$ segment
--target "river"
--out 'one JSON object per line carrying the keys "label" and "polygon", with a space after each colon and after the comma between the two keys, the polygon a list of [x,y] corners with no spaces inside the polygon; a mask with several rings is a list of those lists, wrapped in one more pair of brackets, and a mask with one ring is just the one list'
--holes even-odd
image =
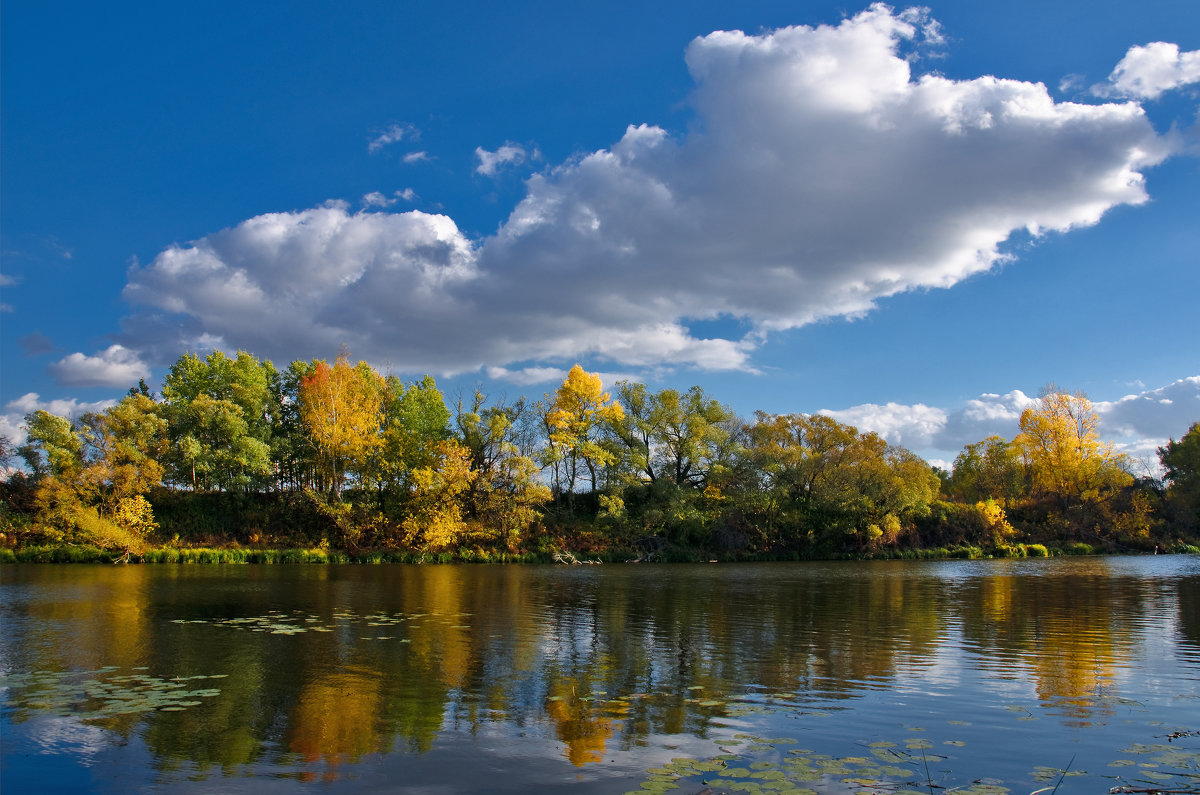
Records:
{"label": "river", "polygon": [[1025,793],[1056,786],[1061,794],[1200,784],[1200,557],[1161,556],[1025,560],[577,566],[169,566],[8,565],[0,569],[0,783],[3,792],[292,792],[303,789],[437,793],[554,790],[605,793],[678,791],[852,793]]}

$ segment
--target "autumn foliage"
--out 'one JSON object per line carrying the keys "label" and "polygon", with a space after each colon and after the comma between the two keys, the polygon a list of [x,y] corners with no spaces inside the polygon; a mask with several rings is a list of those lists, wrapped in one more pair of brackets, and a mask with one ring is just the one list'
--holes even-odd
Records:
{"label": "autumn foliage", "polygon": [[3,544],[90,544],[128,556],[165,541],[253,545],[295,543],[367,556],[378,554],[486,559],[498,555],[549,557],[567,551],[624,559],[885,556],[932,548],[944,554],[1033,554],[1045,548],[1146,549],[1191,543],[1200,529],[1200,424],[1159,451],[1169,486],[1131,473],[1131,462],[1100,437],[1097,414],[1086,396],[1049,387],[1023,412],[1013,439],[993,436],[965,446],[950,473],[938,471],[910,451],[826,415],[757,413],[747,421],[697,386],[685,391],[623,381],[606,388],[599,376],[576,364],[542,400],[491,400],[481,391],[449,408],[431,376],[407,384],[343,353],[334,360],[295,361],[284,371],[243,351],[232,357],[216,351],[204,359],[187,353],[167,373],[160,398],[141,385],[111,408],[72,420],[39,411],[26,417],[28,440],[19,450],[28,467],[3,485]]}

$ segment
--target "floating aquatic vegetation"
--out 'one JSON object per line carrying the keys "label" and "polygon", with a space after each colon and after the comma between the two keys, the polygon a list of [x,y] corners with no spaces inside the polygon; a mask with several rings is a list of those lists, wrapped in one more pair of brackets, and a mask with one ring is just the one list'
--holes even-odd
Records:
{"label": "floating aquatic vegetation", "polygon": [[[1168,743],[1149,744],[1135,743],[1119,751],[1135,758],[1117,758],[1108,764],[1108,772],[1096,776],[1083,769],[1074,769],[1074,758],[1064,767],[1036,766],[1018,783],[992,778],[978,778],[956,786],[942,779],[953,774],[945,767],[954,757],[929,753],[934,743],[923,738],[864,741],[858,744],[870,755],[834,756],[799,747],[782,750],[779,746],[796,744],[795,739],[759,736],[745,731],[720,742],[726,753],[705,759],[683,758],[647,771],[648,777],[635,792],[663,792],[681,788],[684,792],[825,793],[924,795],[938,790],[962,795],[1006,795],[1030,792],[1029,781],[1045,785],[1032,791],[1037,795],[1049,795],[1066,786],[1066,779],[1103,779],[1103,783],[1088,789],[1119,795],[1147,795],[1154,792],[1200,795],[1200,751],[1177,741],[1200,738],[1200,732],[1178,729],[1162,736]],[[942,746],[963,747],[967,744],[958,739],[940,740]]]}
{"label": "floating aquatic vegetation", "polygon": [[797,743],[793,738],[771,738],[742,734],[734,737],[735,741],[748,741],[741,754],[726,754],[706,759],[676,758],[668,765],[648,770],[648,777],[635,792],[662,792],[682,788],[690,792],[701,791],[706,788],[714,792],[780,793],[818,793],[811,786],[836,786],[839,790],[859,793],[879,792],[882,785],[891,793],[901,786],[916,786],[915,768],[879,765],[878,761],[864,756],[837,757],[815,753],[809,749],[793,748],[781,757],[754,759],[751,754],[763,753],[762,749],[776,751],[776,746]]}
{"label": "floating aquatic vegetation", "polygon": [[[269,611],[264,615],[226,618],[173,619],[171,623],[183,625],[202,624],[276,635],[293,635],[311,632],[333,632],[350,624],[363,628],[384,629],[428,627],[432,624],[440,624],[444,629],[468,630],[471,626],[460,622],[470,613],[432,614],[428,613],[378,612],[363,615],[344,609],[337,609],[328,618],[298,610],[289,612]],[[371,634],[358,636],[363,640],[397,640],[408,643],[408,639],[392,634]]]}
{"label": "floating aquatic vegetation", "polygon": [[1148,744],[1135,743],[1128,747],[1121,749],[1122,753],[1147,757],[1147,761],[1140,762],[1130,759],[1116,759],[1108,767],[1128,769],[1128,774],[1118,774],[1105,776],[1120,783],[1110,789],[1110,793],[1146,793],[1151,792],[1200,793],[1200,749],[1183,747],[1172,743],[1177,739],[1198,737],[1200,733],[1186,730],[1178,730],[1165,736],[1170,744]]}
{"label": "floating aquatic vegetation", "polygon": [[[14,719],[20,720],[35,712],[91,720],[159,711],[176,712],[201,705],[203,700],[220,695],[220,688],[194,686],[203,680],[224,678],[225,674],[183,676],[165,679],[143,673],[117,674],[120,669],[114,665],[96,670],[57,672],[41,671],[0,676],[0,688],[3,692],[5,706],[14,710]],[[132,670],[145,671],[147,667],[140,667]]]}

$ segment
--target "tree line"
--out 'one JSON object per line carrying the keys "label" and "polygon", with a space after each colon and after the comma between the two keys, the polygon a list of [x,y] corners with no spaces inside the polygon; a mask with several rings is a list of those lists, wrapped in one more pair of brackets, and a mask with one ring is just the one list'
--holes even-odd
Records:
{"label": "tree line", "polygon": [[9,477],[0,496],[0,528],[6,544],[87,544],[139,555],[152,543],[320,544],[357,553],[371,549],[440,552],[469,549],[541,554],[566,551],[640,555],[820,557],[887,554],[922,548],[977,550],[989,554],[1023,554],[1040,546],[1116,549],[1174,547],[1194,541],[1200,525],[1200,422],[1159,450],[1165,480],[1133,476],[1130,460],[1099,438],[1097,416],[1086,396],[1050,387],[1023,413],[1014,439],[993,436],[966,446],[947,473],[877,435],[822,415],[756,413],[743,419],[697,385],[686,392],[624,381],[605,392],[599,378],[576,364],[558,389],[537,399],[491,400],[480,391],[449,406],[431,376],[407,384],[343,353],[333,360],[294,361],[285,371],[242,350],[233,358],[218,351],[204,357],[185,353],[170,369],[157,396],[142,382],[114,407],[72,419],[37,410],[26,417],[27,441],[17,449],[28,470]]}

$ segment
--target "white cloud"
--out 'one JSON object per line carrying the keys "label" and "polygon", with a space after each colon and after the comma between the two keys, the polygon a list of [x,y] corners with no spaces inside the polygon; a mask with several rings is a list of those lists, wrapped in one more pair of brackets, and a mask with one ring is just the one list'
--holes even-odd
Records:
{"label": "white cloud", "polygon": [[[946,461],[939,454],[952,457],[966,445],[995,434],[1010,440],[1018,434],[1020,414],[1037,401],[1018,389],[1002,395],[987,393],[954,408],[939,408],[918,404],[864,404],[840,410],[823,410],[819,412],[865,431],[874,431],[889,442],[932,454],[931,460]],[[1092,405],[1100,421],[1100,438],[1113,442],[1116,449],[1127,454],[1148,474],[1156,474],[1158,470],[1156,449],[1170,438],[1181,438],[1194,422],[1200,421],[1200,375],[1179,379],[1166,386],[1126,396],[1114,401],[1094,401]]]}
{"label": "white cloud", "polygon": [[480,163],[475,169],[477,173],[487,176],[494,176],[500,168],[506,165],[518,165],[525,161],[527,151],[521,146],[511,142],[507,142],[494,152],[490,152],[480,147],[475,148],[475,154]]}
{"label": "white cloud", "polygon": [[389,145],[405,140],[415,140],[420,137],[417,129],[410,125],[392,124],[368,143],[368,152],[374,153]]}
{"label": "white cloud", "polygon": [[15,446],[23,444],[27,437],[24,421],[25,416],[40,409],[52,414],[70,419],[74,419],[86,413],[102,411],[116,404],[116,400],[105,400],[93,402],[82,402],[73,398],[67,399],[43,400],[38,393],[30,392],[5,404],[4,413],[0,415],[0,433],[9,438]]}
{"label": "white cloud", "polygon": [[996,435],[1011,439],[1019,432],[1018,424],[1021,413],[1035,402],[1036,398],[1029,397],[1020,390],[1013,390],[1004,394],[986,393],[968,401],[960,408],[948,412],[946,425],[931,439],[931,446],[945,451],[958,451],[967,444],[979,441],[989,436]]}
{"label": "white cloud", "polygon": [[395,191],[393,195],[398,199],[408,202],[416,201],[417,195],[414,189],[410,187],[400,190]]}
{"label": "white cloud", "polygon": [[363,196],[361,202],[362,206],[367,208],[374,207],[385,208],[394,204],[398,199],[394,197],[389,197],[378,191],[373,191]]}
{"label": "white cloud", "polygon": [[48,370],[60,384],[71,386],[90,386],[127,387],[136,385],[139,379],[149,377],[150,371],[148,366],[136,352],[117,343],[93,356],[87,356],[80,352],[73,353],[48,366]]}
{"label": "white cloud", "polygon": [[[502,367],[488,367],[484,370],[490,380],[505,381],[519,385],[528,386],[541,384],[546,385],[549,391],[555,390],[564,382],[568,375],[568,369],[549,367],[528,367],[517,369],[510,369]],[[591,373],[599,377],[603,388],[610,389],[619,381],[636,381],[638,376],[627,373],[605,372]]]}
{"label": "white cloud", "polygon": [[560,383],[566,378],[568,371],[562,368],[548,367],[529,367],[513,370],[502,367],[488,367],[485,372],[490,380],[505,381],[520,385]]}
{"label": "white cloud", "polygon": [[[1133,103],[1088,105],[1054,102],[1043,85],[988,77],[959,81],[933,75],[913,77],[909,56],[940,34],[923,12],[874,7],[835,26],[792,27],[758,35],[721,31],[692,41],[685,59],[697,85],[691,101],[696,118],[683,138],[652,125],[631,125],[613,146],[571,159],[527,180],[525,196],[493,237],[467,240],[451,218],[420,213],[348,213],[343,204],[262,216],[159,254],[150,265],[131,270],[125,296],[141,308],[125,322],[124,343],[169,361],[201,335],[284,361],[349,345],[356,355],[394,363],[398,371],[447,373],[524,362],[533,367],[559,367],[591,354],[632,368],[682,365],[708,369],[754,369],[751,355],[765,334],[831,317],[860,315],[888,296],[914,289],[949,286],[1004,259],[1004,243],[1015,231],[1063,231],[1095,223],[1112,207],[1147,200],[1141,172],[1171,152]],[[741,321],[751,330],[742,339],[699,339],[688,333],[689,322],[722,316]]]}
{"label": "white cloud", "polygon": [[426,151],[414,151],[403,156],[403,162],[407,164],[411,164],[427,160],[430,158]]}
{"label": "white cloud", "polygon": [[[470,351],[469,338],[457,329],[461,325],[475,335],[485,331],[471,322],[472,308],[455,294],[477,278],[474,249],[449,218],[415,211],[401,214],[374,212],[349,213],[344,204],[332,203],[300,212],[262,215],[184,247],[174,246],[160,253],[150,265],[132,268],[124,297],[152,310],[126,319],[126,336],[139,340],[157,361],[172,362],[184,349],[240,347],[279,361],[333,354],[346,343],[355,355],[375,361],[398,361],[419,372],[447,372],[445,349]],[[483,364],[476,357],[470,367]]]}
{"label": "white cloud", "polygon": [[1154,42],[1146,45],[1131,47],[1109,76],[1108,82],[1093,87],[1093,92],[1101,96],[1115,96],[1139,99],[1156,99],[1165,92],[1185,85],[1200,82],[1200,50],[1181,53],[1177,44],[1164,42]]}
{"label": "white cloud", "polygon": [[945,410],[920,404],[906,405],[890,402],[884,405],[864,404],[843,410],[822,410],[818,413],[830,416],[842,423],[853,425],[861,431],[873,431],[889,443],[912,448],[928,447],[932,439],[946,424],[947,416]]}
{"label": "white cloud", "polygon": [[954,408],[933,407],[922,404],[909,405],[893,403],[881,404],[863,404],[840,410],[823,409],[819,412],[864,431],[874,431],[890,443],[901,445],[914,450],[935,450],[953,454],[969,443],[977,442],[991,435],[1013,438],[1018,431],[1018,423],[1021,412],[1035,401],[1019,390],[1014,390],[1004,395],[985,393]]}
{"label": "white cloud", "polygon": [[1164,442],[1168,437],[1179,438],[1186,433],[1191,424],[1200,420],[1200,375],[1178,380],[1164,387],[1126,396],[1114,401],[1093,403],[1101,422],[1102,435],[1112,437],[1148,437]]}

